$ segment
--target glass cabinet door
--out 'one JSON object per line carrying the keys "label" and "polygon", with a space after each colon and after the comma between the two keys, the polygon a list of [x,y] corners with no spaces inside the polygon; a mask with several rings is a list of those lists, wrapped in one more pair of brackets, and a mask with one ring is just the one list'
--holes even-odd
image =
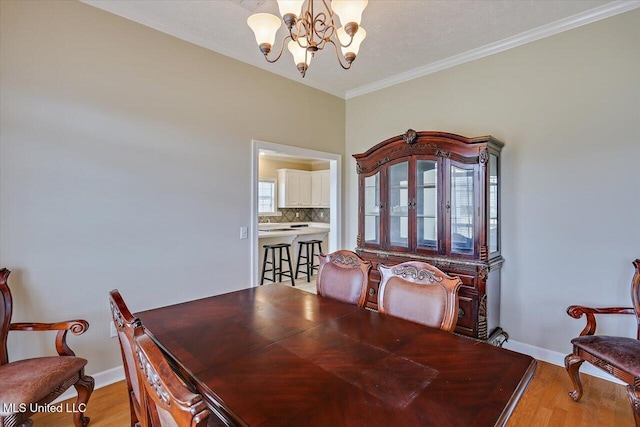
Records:
{"label": "glass cabinet door", "polygon": [[417,160],[416,165],[416,185],[417,247],[437,251],[438,247],[438,190],[437,192],[438,181],[437,160]]}
{"label": "glass cabinet door", "polygon": [[450,176],[450,193],[449,197],[450,219],[450,229],[451,253],[465,254],[472,255],[474,252],[474,214],[475,210],[474,191],[474,167],[467,168],[451,165]]}
{"label": "glass cabinet door", "polygon": [[371,176],[364,178],[364,243],[380,245],[380,173],[378,172]]}
{"label": "glass cabinet door", "polygon": [[409,244],[409,234],[408,209],[409,205],[408,182],[408,163],[406,161],[389,166],[388,179],[388,184],[389,192],[388,196],[389,226],[389,245],[406,248]]}
{"label": "glass cabinet door", "polygon": [[489,157],[489,205],[488,244],[490,253],[497,252],[500,250],[498,242],[499,242],[499,216],[498,199],[499,195],[498,168],[498,157],[492,153]]}

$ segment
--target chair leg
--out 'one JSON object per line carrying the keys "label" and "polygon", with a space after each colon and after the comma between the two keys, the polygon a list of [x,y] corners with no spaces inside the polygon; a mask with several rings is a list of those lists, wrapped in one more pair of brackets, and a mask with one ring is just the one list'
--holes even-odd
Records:
{"label": "chair leg", "polygon": [[574,386],[574,390],[568,393],[575,402],[580,400],[583,394],[583,387],[580,376],[579,370],[584,360],[580,357],[574,354],[570,354],[565,357],[565,367]]}
{"label": "chair leg", "polygon": [[73,416],[75,427],[84,427],[88,425],[91,418],[83,416],[86,409],[87,404],[94,388],[95,382],[93,377],[84,375],[73,385],[77,391],[78,395],[76,402],[76,407]]}
{"label": "chair leg", "polygon": [[634,418],[636,427],[640,427],[640,399],[638,395],[638,391],[636,389],[633,385],[627,385],[627,391],[634,415]]}

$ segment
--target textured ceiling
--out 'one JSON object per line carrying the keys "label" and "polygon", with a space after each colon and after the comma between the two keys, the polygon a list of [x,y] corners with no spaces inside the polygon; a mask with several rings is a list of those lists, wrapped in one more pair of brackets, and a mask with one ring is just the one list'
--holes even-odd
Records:
{"label": "textured ceiling", "polygon": [[[252,32],[245,21],[253,12],[268,12],[278,15],[277,3],[273,0],[220,0],[200,1],[178,0],[84,0],[84,2],[241,61],[336,95],[347,98],[471,60],[629,10],[640,6],[640,1],[580,0],[448,0],[444,1],[418,0],[392,1],[370,0],[362,19],[362,27],[367,30],[367,37],[351,70],[345,71],[338,64],[333,50],[320,51],[316,54],[304,79],[299,74],[288,51],[274,64],[267,63],[258,49]],[[280,29],[275,43],[278,48],[286,30],[284,24]],[[316,0],[316,9],[321,8],[323,2]]]}

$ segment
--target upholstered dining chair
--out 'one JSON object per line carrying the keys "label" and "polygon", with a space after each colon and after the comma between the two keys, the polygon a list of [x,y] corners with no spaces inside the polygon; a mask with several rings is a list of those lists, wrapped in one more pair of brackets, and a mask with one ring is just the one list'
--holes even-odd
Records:
{"label": "upholstered dining chair", "polygon": [[163,427],[167,426],[176,427],[203,427],[208,425],[210,413],[201,395],[191,392],[175,373],[165,358],[161,350],[146,333],[142,332],[135,339],[136,368],[141,386],[142,405],[144,412],[141,422],[141,427]]}
{"label": "upholstered dining chair", "polygon": [[[73,422],[76,427],[86,426],[90,421],[89,417],[84,416],[84,411],[94,387],[94,379],[84,374],[84,370],[87,360],[76,356],[66,343],[66,336],[69,331],[75,335],[80,335],[88,329],[89,325],[85,320],[73,320],[54,323],[11,323],[12,311],[12,297],[8,284],[9,270],[3,267],[0,271],[0,404],[0,425],[4,427],[23,426],[33,425],[30,418],[38,408],[50,403],[72,386],[77,390],[77,397],[73,414]],[[8,358],[7,339],[9,331],[57,331],[55,345],[58,356],[39,357],[9,362]]]}
{"label": "upholstered dining chair", "polygon": [[317,294],[323,296],[328,297],[363,307],[367,301],[368,274],[371,267],[371,263],[360,258],[356,253],[346,250],[339,250],[327,255],[319,254],[319,268],[316,282]]}
{"label": "upholstered dining chair", "polygon": [[138,381],[134,351],[134,338],[142,332],[142,326],[140,320],[132,315],[118,290],[117,289],[110,291],[109,301],[114,324],[117,331],[127,386],[131,418],[131,427],[137,426],[143,417],[140,398],[140,387]]}
{"label": "upholstered dining chair", "polygon": [[[583,362],[586,361],[616,377],[627,384],[627,393],[632,406],[636,426],[640,427],[640,264],[640,259],[636,259],[633,263],[636,270],[632,280],[631,295],[633,307],[593,308],[576,305],[568,306],[567,313],[572,317],[577,319],[586,314],[587,324],[578,337],[572,340],[573,352],[565,357],[565,366],[575,389],[569,393],[574,401],[579,401],[583,394],[583,387],[580,377],[579,369]],[[594,335],[596,331],[596,314],[634,314],[637,322],[637,338]]]}
{"label": "upholstered dining chair", "polygon": [[462,282],[459,277],[451,277],[428,263],[411,261],[389,267],[381,264],[378,268],[381,274],[378,296],[378,306],[380,313],[391,315],[449,332],[454,330],[457,322],[458,308],[458,299],[457,294]]}

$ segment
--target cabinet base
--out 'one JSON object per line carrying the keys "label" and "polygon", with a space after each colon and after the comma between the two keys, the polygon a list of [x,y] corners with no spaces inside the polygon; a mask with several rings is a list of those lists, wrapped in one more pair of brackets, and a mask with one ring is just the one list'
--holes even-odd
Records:
{"label": "cabinet base", "polygon": [[486,341],[487,343],[498,347],[502,347],[504,343],[508,341],[509,336],[507,332],[500,327],[496,327],[492,332]]}

